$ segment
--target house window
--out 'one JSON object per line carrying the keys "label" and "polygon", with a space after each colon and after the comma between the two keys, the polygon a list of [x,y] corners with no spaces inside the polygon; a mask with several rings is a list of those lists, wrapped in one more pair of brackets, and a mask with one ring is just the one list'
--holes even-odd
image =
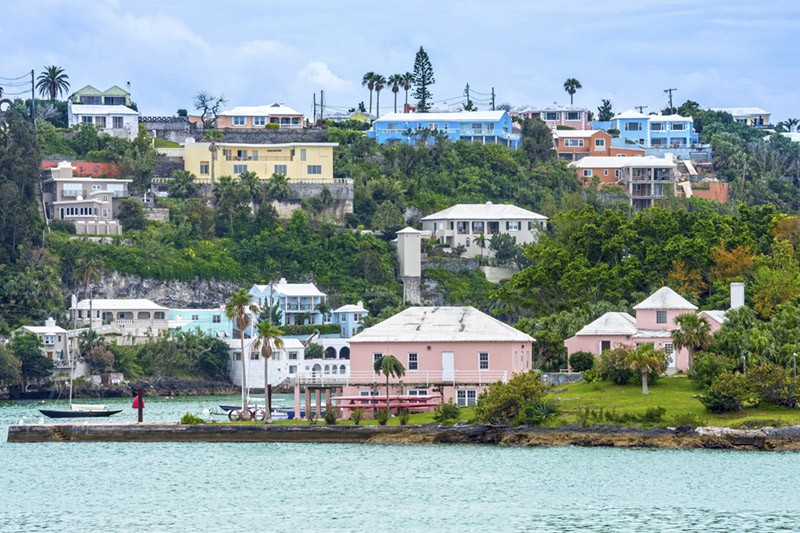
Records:
{"label": "house window", "polygon": [[519,231],[521,228],[521,222],[519,221],[507,221],[506,224],[506,230],[509,231]]}
{"label": "house window", "polygon": [[482,221],[473,221],[472,224],[472,233],[475,234],[479,234],[484,232],[484,222]]}
{"label": "house window", "polygon": [[558,120],[558,113],[556,112],[547,112],[545,113],[544,113],[546,122],[547,121],[553,121]]}
{"label": "house window", "polygon": [[304,148],[300,150],[301,154],[301,161],[306,161],[307,153],[306,149]]}
{"label": "house window", "polygon": [[382,353],[373,353],[373,364],[379,360],[383,355]]}
{"label": "house window", "polygon": [[321,175],[322,171],[322,166],[320,165],[308,165],[308,174],[311,175]]}
{"label": "house window", "polygon": [[593,171],[590,169],[584,169],[583,172],[583,177],[590,177],[593,175]]}
{"label": "house window", "polygon": [[605,148],[605,139],[595,139],[595,148]]}
{"label": "house window", "polygon": [[470,247],[471,243],[471,239],[468,237],[467,237],[465,242],[465,246],[468,248]]}
{"label": "house window", "polygon": [[237,351],[234,351],[232,354],[232,360],[237,361],[241,361],[242,357],[241,356],[241,352]]}
{"label": "house window", "polygon": [[291,360],[297,360],[298,358],[298,352],[296,351],[292,351],[288,352],[288,359]]}
{"label": "house window", "polygon": [[683,131],[687,129],[686,124],[682,123],[673,123],[671,127],[672,131]]}
{"label": "house window", "polygon": [[460,234],[466,234],[468,233],[469,223],[465,221],[458,221],[456,225],[457,225],[457,233]]}
{"label": "house window", "polygon": [[107,195],[103,195],[102,198],[102,202],[108,202],[108,197]]}
{"label": "house window", "polygon": [[479,370],[488,370],[489,368],[489,353],[487,352],[480,352],[479,355]]}
{"label": "house window", "polygon": [[426,389],[412,389],[408,390],[408,396],[421,397],[427,396],[428,394],[428,390]]}
{"label": "house window", "polygon": [[607,340],[601,340],[600,343],[600,353],[602,353],[607,350],[611,350],[611,341]]}
{"label": "house window", "polygon": [[104,129],[106,126],[106,117],[96,116],[95,119],[95,125],[99,128]]}
{"label": "house window", "polygon": [[287,173],[287,165],[279,164],[281,165],[278,164],[274,165],[274,173],[277,174],[281,174],[286,175]]}
{"label": "house window", "polygon": [[266,117],[261,116],[259,117],[253,117],[252,120],[254,126],[265,126],[266,124]]}
{"label": "house window", "polygon": [[664,124],[659,122],[652,122],[650,125],[652,131],[660,131],[664,129]]}
{"label": "house window", "polygon": [[209,162],[201,162],[199,171],[200,175],[208,175],[209,173]]}
{"label": "house window", "polygon": [[580,120],[580,113],[578,112],[567,112],[567,120],[574,121]]}
{"label": "house window", "polygon": [[113,129],[122,129],[123,127],[123,117],[115,116],[113,117],[112,118],[112,125]]}
{"label": "house window", "polygon": [[494,131],[494,125],[492,124],[486,124],[485,127],[485,133],[490,134],[492,134]]}
{"label": "house window", "polygon": [[237,164],[233,165],[233,170],[234,174],[241,174],[247,172],[247,165],[245,164]]}
{"label": "house window", "polygon": [[474,406],[476,403],[477,395],[476,390],[472,389],[465,390],[457,390],[457,406],[462,407]]}
{"label": "house window", "polygon": [[657,310],[656,313],[656,320],[657,324],[666,324],[667,322],[667,314],[666,310]]}
{"label": "house window", "polygon": [[388,130],[396,130],[397,128],[397,124],[395,123],[387,123],[386,128]]}
{"label": "house window", "polygon": [[213,315],[212,318],[212,323],[218,324],[221,323],[221,315]]}
{"label": "house window", "polygon": [[434,131],[438,130],[438,124],[434,123],[432,123],[428,125],[428,129],[432,131]]}
{"label": "house window", "polygon": [[418,354],[416,353],[409,353],[408,356],[408,370],[418,370]]}
{"label": "house window", "polygon": [[608,169],[604,169],[604,176],[608,176],[609,174],[609,173]]}
{"label": "house window", "polygon": [[43,337],[43,341],[45,345],[51,346],[55,344],[55,336],[51,335],[46,335]]}
{"label": "house window", "polygon": [[477,134],[481,134],[482,132],[482,124],[478,123],[473,123],[472,126],[473,133]]}
{"label": "house window", "polygon": [[642,129],[642,124],[638,122],[630,122],[625,124],[625,131],[641,131]]}
{"label": "house window", "polygon": [[671,358],[674,352],[674,347],[673,343],[669,342],[667,342],[663,344],[663,348],[665,355]]}
{"label": "house window", "polygon": [[91,116],[82,116],[81,118],[81,122],[84,124],[93,124],[93,117]]}
{"label": "house window", "polygon": [[255,350],[251,350],[250,355],[250,359],[253,360],[258,360],[259,358],[259,352]]}
{"label": "house window", "polygon": [[295,365],[290,365],[289,368],[289,373],[292,374],[296,374],[297,372],[297,366]]}
{"label": "house window", "polygon": [[620,174],[620,173],[619,169],[616,169],[615,172],[615,177],[619,178]]}
{"label": "house window", "polygon": [[584,143],[583,139],[565,139],[564,143],[565,147],[583,147]]}
{"label": "house window", "polygon": [[236,126],[243,126],[247,123],[245,117],[240,116],[236,116],[232,118],[232,124]]}
{"label": "house window", "polygon": [[108,218],[108,210],[107,208],[103,208],[102,211],[102,217],[104,218]]}

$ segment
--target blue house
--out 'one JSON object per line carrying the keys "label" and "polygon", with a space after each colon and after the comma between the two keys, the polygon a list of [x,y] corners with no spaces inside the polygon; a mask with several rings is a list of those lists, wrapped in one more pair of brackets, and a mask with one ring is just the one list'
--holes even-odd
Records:
{"label": "blue house", "polygon": [[637,144],[645,148],[668,148],[675,149],[688,148],[697,144],[700,136],[693,130],[693,117],[683,117],[677,114],[669,115],[646,115],[633,110],[629,110],[615,116],[609,121],[602,122],[598,121],[593,122],[593,129],[601,129],[605,131],[612,129],[619,130],[619,138],[630,143]]}
{"label": "blue house", "polygon": [[376,139],[379,144],[387,144],[395,142],[402,142],[413,145],[422,140],[432,144],[438,136],[443,136],[449,140],[486,144],[500,144],[512,148],[518,148],[521,143],[521,136],[512,132],[512,119],[506,111],[467,111],[450,113],[391,113],[384,115],[373,122],[373,129],[366,132],[368,137]]}
{"label": "blue house", "polygon": [[252,304],[256,305],[261,309],[277,306],[281,314],[281,326],[287,325],[324,324],[324,315],[318,310],[318,306],[326,300],[326,295],[317,289],[313,283],[288,283],[284,277],[277,283],[262,285],[254,285],[249,292]]}
{"label": "blue house", "polygon": [[220,338],[224,340],[233,338],[233,322],[226,316],[224,308],[212,308],[210,309],[170,309],[168,314],[169,318],[170,329],[174,331],[194,331],[198,329],[202,332]]}
{"label": "blue house", "polygon": [[360,300],[356,305],[350,304],[342,306],[334,310],[331,317],[331,323],[338,324],[342,327],[340,335],[343,338],[349,338],[356,334],[363,325],[364,318],[368,315],[368,311],[363,306],[363,304]]}

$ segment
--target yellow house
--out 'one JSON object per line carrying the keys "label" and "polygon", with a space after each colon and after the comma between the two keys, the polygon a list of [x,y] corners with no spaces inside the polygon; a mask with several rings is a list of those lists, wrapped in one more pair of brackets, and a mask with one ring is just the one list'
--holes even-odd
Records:
{"label": "yellow house", "polygon": [[[285,174],[290,182],[325,183],[333,183],[333,149],[339,143],[293,143],[271,144],[216,143],[217,152],[214,162],[214,175],[216,179],[222,176],[236,176],[245,172],[255,172],[260,179],[269,179],[274,173]],[[199,182],[206,183],[211,182],[211,157],[210,143],[195,143],[184,145],[184,169],[194,174]]]}

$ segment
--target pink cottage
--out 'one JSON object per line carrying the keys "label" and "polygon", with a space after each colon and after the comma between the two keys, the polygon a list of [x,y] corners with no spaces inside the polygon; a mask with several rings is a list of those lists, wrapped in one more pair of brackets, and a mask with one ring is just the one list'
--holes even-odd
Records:
{"label": "pink cottage", "polygon": [[[634,307],[636,318],[624,312],[608,312],[583,328],[564,342],[569,354],[579,351],[586,351],[598,355],[603,351],[622,345],[632,347],[651,342],[656,349],[663,349],[670,357],[668,372],[687,371],[689,366],[687,349],[675,350],[670,332],[678,327],[674,319],[681,314],[694,313],[698,308],[668,287],[663,287]],[[715,332],[725,317],[716,315],[724,312],[702,312]]]}
{"label": "pink cottage", "polygon": [[392,377],[390,394],[399,398],[442,396],[445,403],[451,399],[461,406],[474,405],[479,393],[494,381],[507,381],[514,373],[529,371],[532,365],[531,354],[533,338],[472,307],[411,307],[350,338],[351,357],[349,381],[343,392],[345,397],[383,395],[385,378],[372,372],[374,361],[383,354],[391,354],[398,358],[407,370],[401,381]]}

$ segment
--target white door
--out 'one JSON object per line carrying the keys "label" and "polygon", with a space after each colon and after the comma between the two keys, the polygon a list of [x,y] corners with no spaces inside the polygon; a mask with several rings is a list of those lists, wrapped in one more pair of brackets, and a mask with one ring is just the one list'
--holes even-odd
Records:
{"label": "white door", "polygon": [[452,381],[454,378],[454,352],[442,352],[442,380]]}

